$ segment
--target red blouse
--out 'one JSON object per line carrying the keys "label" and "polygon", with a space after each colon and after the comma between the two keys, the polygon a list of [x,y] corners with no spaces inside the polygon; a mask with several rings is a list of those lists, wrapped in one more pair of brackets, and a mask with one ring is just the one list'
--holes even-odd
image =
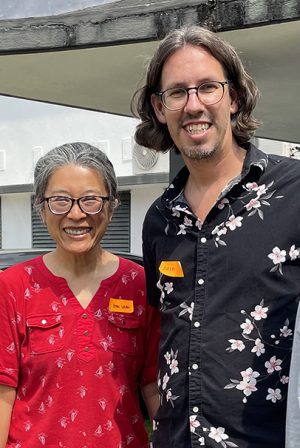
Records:
{"label": "red blouse", "polygon": [[0,275],[0,384],[17,388],[17,396],[13,410],[7,448],[34,448],[38,447],[53,448],[137,448],[148,447],[148,439],[138,402],[137,393],[138,384],[144,385],[156,380],[157,350],[159,335],[158,313],[147,304],[143,268],[131,261],[120,258],[117,273],[102,282],[100,287],[86,309],[82,308],[63,278],[54,276],[44,264],[42,257],[14,266]]}

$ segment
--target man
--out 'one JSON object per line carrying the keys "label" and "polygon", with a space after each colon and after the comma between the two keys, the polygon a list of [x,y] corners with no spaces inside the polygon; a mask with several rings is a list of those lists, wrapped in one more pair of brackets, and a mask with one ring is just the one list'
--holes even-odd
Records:
{"label": "man", "polygon": [[136,130],[136,142],[159,151],[180,151],[186,166],[179,173],[166,191],[150,208],[145,219],[143,231],[143,248],[149,300],[155,306],[160,306],[162,320],[158,378],[161,405],[155,418],[153,448],[237,447],[244,448],[284,448],[287,387],[294,325],[300,286],[299,248],[300,244],[299,213],[300,163],[284,157],[266,155],[248,142],[259,124],[252,114],[258,94],[255,83],[247,73],[234,49],[215,34],[203,28],[193,27],[174,31],[161,42],[149,65],[146,84],[135,96],[132,107],[141,121]]}

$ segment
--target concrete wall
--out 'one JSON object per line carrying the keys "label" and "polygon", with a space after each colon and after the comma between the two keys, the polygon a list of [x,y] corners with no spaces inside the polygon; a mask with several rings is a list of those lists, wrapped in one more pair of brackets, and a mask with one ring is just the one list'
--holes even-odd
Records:
{"label": "concrete wall", "polygon": [[145,215],[149,207],[154,201],[158,197],[163,193],[165,185],[157,184],[159,185],[151,185],[140,187],[136,187],[131,190],[131,252],[138,254],[142,254],[142,242],[141,238],[142,230],[142,226]]}

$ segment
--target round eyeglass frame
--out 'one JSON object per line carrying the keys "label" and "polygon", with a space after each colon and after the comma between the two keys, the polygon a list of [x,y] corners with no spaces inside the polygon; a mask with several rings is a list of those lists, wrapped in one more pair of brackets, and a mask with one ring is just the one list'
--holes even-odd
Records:
{"label": "round eyeglass frame", "polygon": [[[163,104],[168,110],[172,111],[176,111],[180,110],[184,108],[188,102],[190,91],[194,90],[196,94],[198,99],[202,104],[207,105],[212,105],[216,104],[221,101],[224,95],[224,86],[230,84],[230,81],[208,81],[203,83],[198,86],[188,87],[190,88],[178,87],[170,88],[165,90],[161,92],[155,92],[155,94],[159,97]],[[216,101],[211,102],[203,101],[201,98],[201,93],[200,88],[205,85],[208,84],[213,84],[211,83],[219,84],[222,88],[222,92],[220,98]],[[175,108],[171,108],[166,104],[165,100],[165,96],[166,92],[168,92],[171,90],[180,90],[185,91],[186,95],[185,101],[183,105],[179,107]]]}
{"label": "round eyeglass frame", "polygon": [[[109,196],[91,195],[83,196],[77,199],[64,196],[54,195],[56,196],[44,197],[41,203],[46,202],[51,213],[55,215],[64,215],[69,213],[73,207],[75,203],[77,204],[82,213],[89,215],[95,215],[101,212],[105,203],[105,201],[109,201],[110,197]],[[70,205],[68,210],[61,212],[54,211],[51,207],[51,199],[55,199],[53,198],[61,198],[71,202],[69,202],[69,206]],[[87,198],[97,198],[102,200],[98,202],[100,209],[94,212],[86,211],[82,205],[82,199],[86,199]]]}

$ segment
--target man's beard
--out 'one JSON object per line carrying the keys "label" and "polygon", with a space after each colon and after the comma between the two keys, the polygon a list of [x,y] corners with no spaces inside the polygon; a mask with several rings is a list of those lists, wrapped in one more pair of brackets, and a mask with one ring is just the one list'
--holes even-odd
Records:
{"label": "man's beard", "polygon": [[210,149],[204,149],[197,146],[192,146],[188,147],[183,147],[180,152],[186,157],[189,159],[194,160],[205,160],[213,158],[218,152],[218,147],[216,146]]}

